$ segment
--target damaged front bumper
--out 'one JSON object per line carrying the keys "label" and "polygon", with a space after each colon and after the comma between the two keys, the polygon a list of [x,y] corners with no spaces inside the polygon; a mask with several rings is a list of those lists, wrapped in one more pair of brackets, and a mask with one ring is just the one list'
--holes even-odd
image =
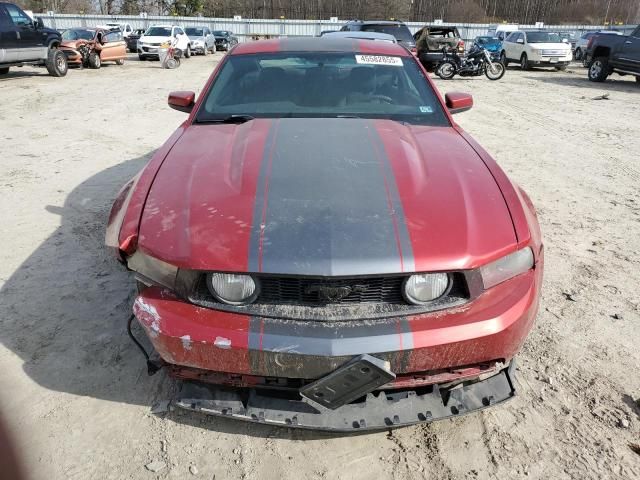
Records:
{"label": "damaged front bumper", "polygon": [[232,390],[201,383],[185,382],[174,403],[177,407],[202,413],[271,425],[340,432],[387,429],[459,416],[505,402],[515,395],[514,379],[515,362],[511,361],[509,367],[488,378],[460,383],[448,388],[436,384],[425,390],[383,391],[367,394],[361,401],[347,404],[332,410],[302,399],[290,399],[265,395],[258,389]]}

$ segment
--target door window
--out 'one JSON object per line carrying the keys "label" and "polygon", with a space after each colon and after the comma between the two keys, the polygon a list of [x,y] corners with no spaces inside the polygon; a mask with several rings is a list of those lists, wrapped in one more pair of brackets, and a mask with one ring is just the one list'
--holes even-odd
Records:
{"label": "door window", "polygon": [[639,38],[640,40],[640,26],[638,27],[637,27],[635,31],[631,34],[632,37]]}
{"label": "door window", "polygon": [[114,31],[109,33],[104,36],[104,43],[108,43],[117,42],[122,40],[122,33],[119,31]]}
{"label": "door window", "polygon": [[25,26],[32,25],[32,21],[30,17],[20,9],[16,6],[12,4],[5,4],[5,7],[12,21],[15,26]]}
{"label": "door window", "polygon": [[13,27],[13,23],[11,19],[11,17],[9,17],[8,13],[6,13],[2,5],[0,5],[0,29],[1,27],[4,31],[4,28],[11,28]]}

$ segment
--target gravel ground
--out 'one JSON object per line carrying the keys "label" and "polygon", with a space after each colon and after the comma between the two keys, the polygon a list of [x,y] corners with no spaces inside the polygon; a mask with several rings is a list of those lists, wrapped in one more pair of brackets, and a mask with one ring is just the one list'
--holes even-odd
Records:
{"label": "gravel ground", "polygon": [[[519,358],[519,396],[506,405],[465,417],[383,433],[344,437],[279,429],[184,413],[150,414],[150,404],[169,398],[175,384],[162,373],[148,378],[140,354],[126,337],[124,327],[134,295],[130,277],[108,257],[102,246],[107,211],[119,187],[139,170],[185,116],[165,106],[168,91],[201,88],[221,54],[185,60],[179,70],[162,70],[157,62],[139,62],[133,56],[124,66],[106,65],[100,70],[74,70],[59,80],[36,68],[15,69],[0,81],[0,220],[0,410],[12,429],[24,461],[34,479],[173,478],[239,479],[478,478],[543,478],[566,479],[640,478],[640,456],[632,447],[640,442],[640,322],[639,270],[640,266],[640,85],[619,76],[604,84],[588,83],[585,70],[577,66],[565,73],[542,69],[526,72],[511,68],[501,82],[490,82],[484,78],[438,81],[439,89],[473,92],[477,106],[455,118],[492,153],[510,176],[527,190],[538,209],[545,237],[546,278],[538,321]],[[608,100],[593,99],[608,92]]]}

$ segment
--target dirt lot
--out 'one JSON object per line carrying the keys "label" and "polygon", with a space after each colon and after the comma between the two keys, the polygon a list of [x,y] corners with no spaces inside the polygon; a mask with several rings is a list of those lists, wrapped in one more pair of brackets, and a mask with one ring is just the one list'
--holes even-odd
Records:
{"label": "dirt lot", "polygon": [[[16,69],[0,81],[0,245],[0,409],[14,431],[20,451],[34,479],[177,478],[236,479],[481,478],[640,478],[640,456],[630,445],[640,443],[640,296],[640,88],[633,80],[618,78],[600,86],[587,82],[585,70],[576,66],[571,72],[509,70],[500,83],[481,78],[437,82],[444,91],[461,90],[475,94],[476,107],[456,118],[493,154],[509,175],[527,190],[538,208],[546,243],[546,279],[541,309],[536,325],[519,359],[519,396],[507,405],[461,418],[384,433],[342,437],[272,428],[184,413],[150,414],[150,404],[170,397],[174,384],[163,373],[148,378],[141,356],[125,335],[125,323],[134,296],[129,277],[106,254],[102,245],[107,211],[118,188],[137,172],[185,116],[166,107],[167,91],[200,88],[221,55],[188,59],[178,71],[160,70],[158,63],[129,61],[122,68],[111,64],[101,70],[70,71],[66,79],[54,79],[38,69]],[[154,474],[144,466],[154,461],[161,469]],[[609,100],[592,99],[609,92]]]}

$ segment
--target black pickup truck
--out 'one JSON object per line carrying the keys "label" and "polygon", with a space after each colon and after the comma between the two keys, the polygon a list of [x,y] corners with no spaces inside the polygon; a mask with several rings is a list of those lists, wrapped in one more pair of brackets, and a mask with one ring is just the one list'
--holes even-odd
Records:
{"label": "black pickup truck", "polygon": [[43,22],[39,19],[34,20],[16,5],[0,1],[0,75],[6,75],[11,67],[20,67],[24,65],[37,65],[46,67],[51,76],[61,77],[67,74],[67,62],[64,53],[57,48],[61,42],[61,35],[58,31],[44,27]]}
{"label": "black pickup truck", "polygon": [[591,38],[587,47],[587,55],[589,68],[588,73],[589,80],[596,82],[604,82],[610,74],[615,72],[621,75],[635,75],[636,82],[640,83],[640,25],[629,36],[612,35],[595,35]]}

